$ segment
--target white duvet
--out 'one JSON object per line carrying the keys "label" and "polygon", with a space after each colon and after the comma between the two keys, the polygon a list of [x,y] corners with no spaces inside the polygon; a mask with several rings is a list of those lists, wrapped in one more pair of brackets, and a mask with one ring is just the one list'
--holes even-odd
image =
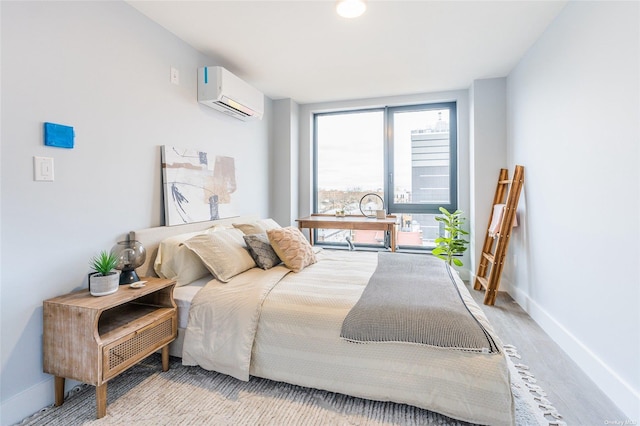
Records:
{"label": "white duvet", "polygon": [[[479,354],[414,344],[392,343],[352,343],[339,338],[342,323],[349,310],[358,300],[377,264],[377,253],[325,251],[318,253],[318,262],[298,273],[293,273],[281,266],[265,271],[255,268],[235,277],[226,285],[213,280],[197,294],[192,303],[184,342],[183,363],[231,375],[241,380],[248,380],[250,375],[377,400],[407,403],[469,422],[494,425],[512,425],[514,421],[514,407],[506,358],[504,354]],[[472,299],[463,283],[458,278],[458,285],[469,308],[491,333],[491,328],[482,312]]]}

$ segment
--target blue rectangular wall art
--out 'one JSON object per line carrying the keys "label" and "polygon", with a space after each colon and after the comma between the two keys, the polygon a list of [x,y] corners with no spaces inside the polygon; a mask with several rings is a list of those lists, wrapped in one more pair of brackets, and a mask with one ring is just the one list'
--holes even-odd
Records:
{"label": "blue rectangular wall art", "polygon": [[74,146],[74,131],[73,127],[53,123],[45,122],[44,125],[44,145],[72,149]]}

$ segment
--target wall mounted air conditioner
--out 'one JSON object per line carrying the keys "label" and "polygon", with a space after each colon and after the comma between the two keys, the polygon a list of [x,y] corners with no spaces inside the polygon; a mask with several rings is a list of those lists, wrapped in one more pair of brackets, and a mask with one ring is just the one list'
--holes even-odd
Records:
{"label": "wall mounted air conditioner", "polygon": [[264,95],[256,89],[245,82],[224,68],[219,66],[198,68],[198,102],[218,110],[222,112],[244,121],[253,120],[262,118],[264,110]]}

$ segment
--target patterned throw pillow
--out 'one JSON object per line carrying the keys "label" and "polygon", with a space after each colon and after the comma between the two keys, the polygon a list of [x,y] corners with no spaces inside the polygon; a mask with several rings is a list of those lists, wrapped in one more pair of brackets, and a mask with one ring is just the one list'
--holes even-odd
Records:
{"label": "patterned throw pillow", "polygon": [[287,267],[295,272],[299,272],[306,267],[317,262],[316,257],[312,247],[298,228],[294,227],[281,228],[268,230],[267,235],[274,250]]}
{"label": "patterned throw pillow", "polygon": [[246,235],[243,237],[249,251],[257,266],[265,270],[269,269],[281,263],[281,260],[272,247],[266,233],[260,233],[258,234]]}

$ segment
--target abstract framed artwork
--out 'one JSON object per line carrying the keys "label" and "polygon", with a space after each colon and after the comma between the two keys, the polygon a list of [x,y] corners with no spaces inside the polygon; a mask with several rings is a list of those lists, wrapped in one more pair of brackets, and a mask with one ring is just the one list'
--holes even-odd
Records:
{"label": "abstract framed artwork", "polygon": [[194,149],[188,149],[164,145],[161,149],[165,215],[165,222],[167,226],[211,220],[234,216],[232,196],[237,190],[235,174],[235,162],[233,157],[219,156]]}

